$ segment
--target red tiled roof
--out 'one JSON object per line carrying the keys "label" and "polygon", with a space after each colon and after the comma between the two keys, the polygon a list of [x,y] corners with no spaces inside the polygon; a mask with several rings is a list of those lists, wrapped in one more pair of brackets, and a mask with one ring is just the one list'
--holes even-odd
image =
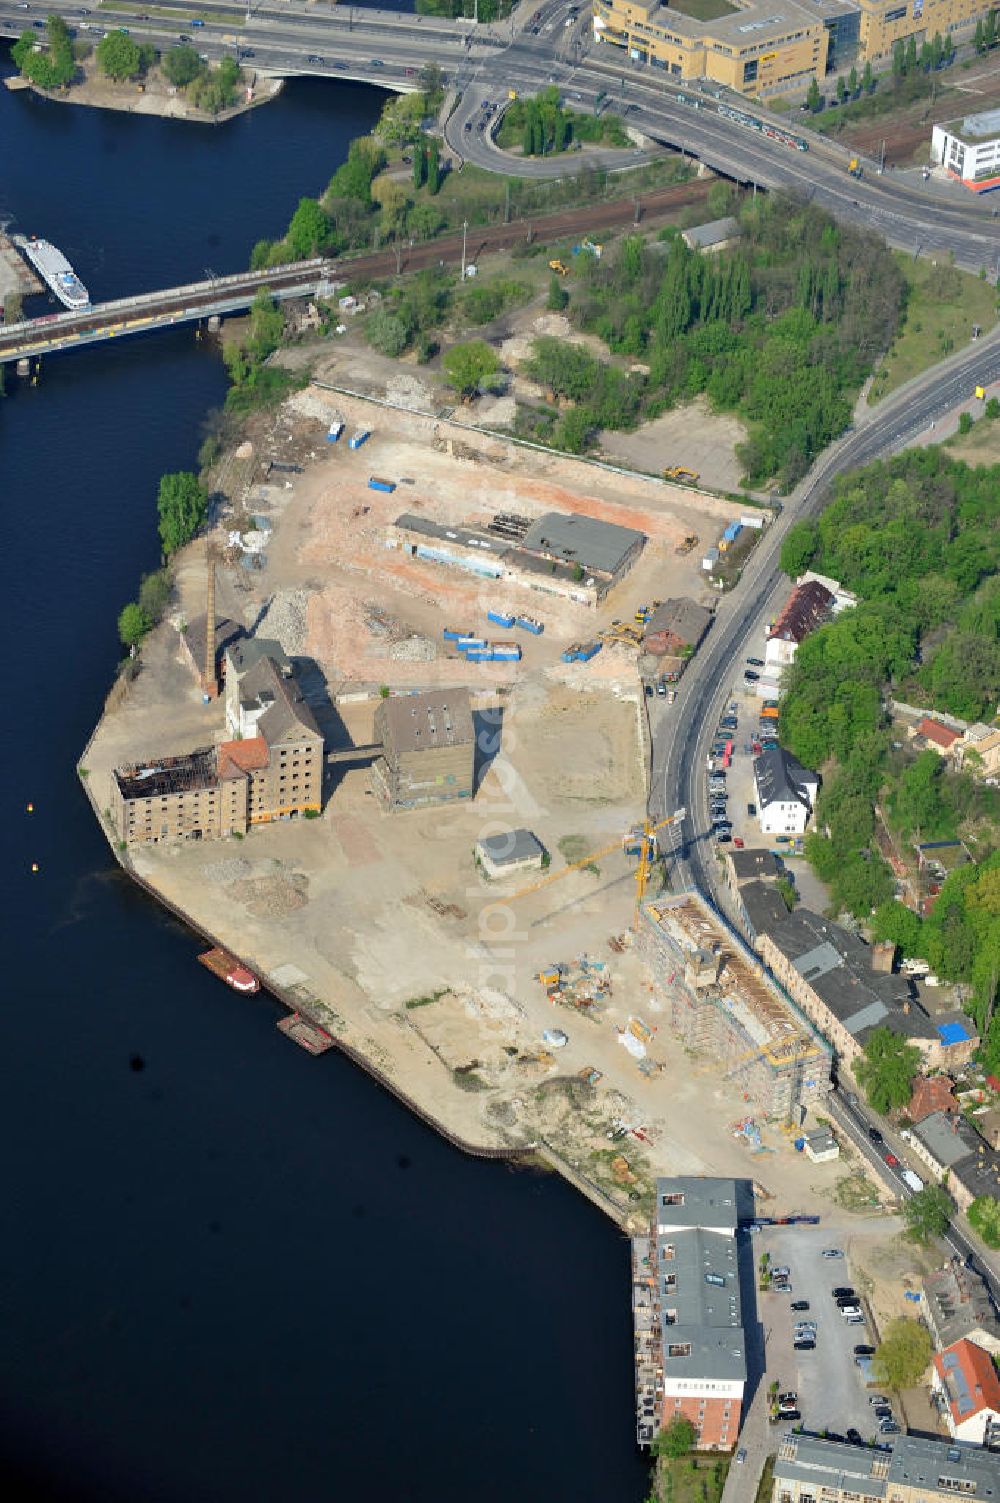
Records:
{"label": "red tiled roof", "polygon": [[[1000,1379],[989,1353],[968,1339],[963,1338],[934,1356],[935,1367],[945,1387],[955,1425],[963,1423],[985,1408],[1000,1412]],[[953,1376],[957,1365],[965,1382],[957,1382]]]}
{"label": "red tiled roof", "polygon": [[914,1084],[912,1097],[906,1113],[914,1123],[920,1122],[933,1113],[941,1111],[946,1112],[958,1110],[958,1103],[953,1094],[953,1082],[949,1077],[943,1075],[931,1077],[918,1077]]}
{"label": "red tiled roof", "polygon": [[926,739],[947,750],[960,738],[960,733],[950,729],[941,723],[925,717],[917,727],[918,734],[922,734]]}
{"label": "red tiled roof", "polygon": [[769,638],[801,643],[808,634],[816,628],[835,603],[835,597],[826,587],[813,580],[796,587],[778,615],[769,633]]}
{"label": "red tiled roof", "polygon": [[266,740],[261,736],[253,738],[223,742],[218,746],[218,769],[220,778],[230,778],[267,767],[269,763],[269,754]]}

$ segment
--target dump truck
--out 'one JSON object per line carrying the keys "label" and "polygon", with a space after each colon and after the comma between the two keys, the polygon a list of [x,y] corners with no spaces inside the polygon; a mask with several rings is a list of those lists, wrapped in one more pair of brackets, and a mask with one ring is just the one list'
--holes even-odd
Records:
{"label": "dump truck", "polygon": [[549,261],[549,268],[558,275],[563,277],[569,275],[569,269],[561,259],[556,258]]}

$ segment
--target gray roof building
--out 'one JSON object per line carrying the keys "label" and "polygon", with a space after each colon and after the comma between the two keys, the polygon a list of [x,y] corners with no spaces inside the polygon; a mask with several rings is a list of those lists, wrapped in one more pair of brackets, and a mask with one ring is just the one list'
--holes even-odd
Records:
{"label": "gray roof building", "polygon": [[807,810],[811,811],[814,791],[818,782],[816,774],[803,767],[793,755],[782,748],[763,752],[754,759],[753,769],[759,807],[762,811],[771,803],[799,803]]}
{"label": "gray roof building", "polygon": [[977,1447],[951,1441],[900,1434],[886,1451],[808,1435],[786,1435],[780,1443],[774,1470],[775,1497],[786,1496],[796,1503],[801,1499],[822,1495],[825,1500],[899,1498],[909,1503],[918,1498],[927,1503],[958,1496],[984,1500],[1000,1498],[1000,1479],[997,1456]]}
{"label": "gray roof building", "polygon": [[499,867],[518,864],[542,858],[543,846],[531,832],[522,828],[491,836],[481,837],[477,843],[478,847],[483,854],[487,855],[494,866]]}
{"label": "gray roof building", "polygon": [[952,1116],[944,1112],[935,1112],[925,1118],[911,1129],[912,1136],[922,1144],[937,1163],[945,1169],[952,1169],[971,1153],[976,1153],[984,1146],[983,1141],[971,1126],[960,1116]]}
{"label": "gray roof building", "polygon": [[294,674],[294,664],[276,639],[253,637],[244,637],[228,646],[226,656],[228,665],[238,676],[242,676],[264,658],[270,658],[281,676],[286,678]]}
{"label": "gray roof building", "polygon": [[664,601],[646,622],[643,636],[644,648],[660,655],[696,649],[713,621],[713,611],[686,597]]}
{"label": "gray roof building", "polygon": [[474,743],[474,728],[467,689],[456,688],[430,691],[414,695],[405,694],[392,696],[382,702],[380,708],[383,712],[386,737],[391,739],[392,749],[398,754],[422,751],[439,746],[459,746]]}
{"label": "gray roof building", "polygon": [[776,878],[782,874],[782,867],[775,853],[768,849],[754,849],[734,850],[726,855],[726,860],[731,866],[733,876],[737,884],[760,878]]}
{"label": "gray roof building", "polygon": [[748,925],[754,935],[768,932],[780,926],[788,916],[789,911],[786,903],[774,886],[758,879],[742,882],[739,888],[738,895]]}
{"label": "gray roof building", "polygon": [[270,656],[263,656],[239,679],[239,699],[241,710],[263,709],[256,721],[256,734],[262,735],[270,747],[299,734],[322,739],[322,734],[312,711],[297,684],[282,677],[277,664]]}
{"label": "gray roof building", "polygon": [[986,1285],[981,1277],[956,1260],[924,1277],[922,1283],[923,1313],[937,1348],[943,1349],[964,1338],[971,1339],[995,1353],[1000,1353],[1000,1320],[995,1311]]}
{"label": "gray roof building", "polygon": [[747,1371],[741,1302],[739,1225],[753,1217],[753,1190],[747,1181],[682,1176],[657,1180],[656,1211],[657,1275],[663,1368],[668,1384],[681,1380],[745,1382]]}
{"label": "gray roof building", "polygon": [[691,249],[720,249],[739,237],[741,232],[738,219],[732,217],[725,217],[683,230],[682,238]]}
{"label": "gray roof building", "polygon": [[528,528],[521,545],[524,551],[571,565],[578,565],[586,571],[612,578],[619,578],[633,563],[645,544],[646,536],[640,531],[579,514],[550,512],[533,522]]}

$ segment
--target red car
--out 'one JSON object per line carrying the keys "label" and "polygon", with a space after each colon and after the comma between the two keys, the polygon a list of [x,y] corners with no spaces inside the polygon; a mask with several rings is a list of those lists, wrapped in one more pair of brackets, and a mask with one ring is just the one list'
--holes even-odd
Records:
{"label": "red car", "polygon": [[899,1159],[891,1152],[886,1152],[883,1156],[883,1160],[888,1167],[895,1168],[899,1167]]}

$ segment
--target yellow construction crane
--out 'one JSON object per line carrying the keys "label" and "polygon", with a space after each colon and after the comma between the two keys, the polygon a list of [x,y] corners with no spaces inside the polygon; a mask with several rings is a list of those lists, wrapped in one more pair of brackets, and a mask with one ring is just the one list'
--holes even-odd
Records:
{"label": "yellow construction crane", "polygon": [[582,869],[619,850],[638,856],[638,865],[635,872],[636,900],[633,918],[633,927],[637,926],[641,906],[648,884],[651,859],[656,846],[655,837],[660,830],[683,821],[687,811],[682,808],[664,819],[654,823],[647,817],[640,826],[633,826],[625,836],[562,867],[548,873],[510,895],[512,900],[521,898],[577,870]]}

